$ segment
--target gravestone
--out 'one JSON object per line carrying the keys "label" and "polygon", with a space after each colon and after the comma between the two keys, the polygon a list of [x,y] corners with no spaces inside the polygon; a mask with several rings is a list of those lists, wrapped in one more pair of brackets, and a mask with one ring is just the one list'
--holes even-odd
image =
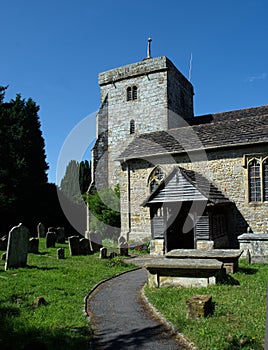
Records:
{"label": "gravestone", "polygon": [[28,253],[31,253],[38,254],[39,250],[39,238],[30,238],[29,243],[28,249]]}
{"label": "gravestone", "polygon": [[58,248],[57,251],[57,255],[58,259],[64,259],[65,257],[65,252],[64,248]]}
{"label": "gravestone", "polygon": [[128,256],[128,244],[124,236],[120,236],[118,239],[119,253],[122,256]]}
{"label": "gravestone", "polygon": [[88,239],[84,238],[82,238],[81,240],[80,238],[79,245],[79,254],[82,255],[87,255],[91,254],[90,243]]}
{"label": "gravestone", "polygon": [[17,226],[13,227],[9,233],[7,250],[7,254],[5,266],[5,270],[12,268],[25,267],[27,263],[27,259],[29,239],[30,234],[28,228],[27,228],[21,224]]}
{"label": "gravestone", "polygon": [[56,230],[57,238],[57,242],[60,243],[65,243],[65,234],[64,227],[57,227]]}
{"label": "gravestone", "polygon": [[55,248],[56,239],[57,237],[56,238],[56,233],[54,232],[48,231],[46,235],[46,248]]}
{"label": "gravestone", "polygon": [[37,226],[37,230],[38,236],[39,238],[43,238],[46,237],[45,226],[41,223],[40,222]]}
{"label": "gravestone", "polygon": [[103,259],[107,258],[107,248],[103,247],[101,248],[100,249],[100,258]]}
{"label": "gravestone", "polygon": [[201,318],[202,317],[206,317],[212,314],[214,310],[214,306],[212,302],[212,296],[208,295],[194,295],[193,297],[189,298],[186,302],[186,318],[191,319],[197,320]]}
{"label": "gravestone", "polygon": [[79,255],[80,251],[80,241],[79,236],[70,236],[72,237],[68,237],[69,247],[70,254],[71,256],[75,256]]}
{"label": "gravestone", "polygon": [[99,231],[91,231],[89,234],[90,247],[91,251],[95,252],[99,252],[102,247],[102,243],[101,234]]}

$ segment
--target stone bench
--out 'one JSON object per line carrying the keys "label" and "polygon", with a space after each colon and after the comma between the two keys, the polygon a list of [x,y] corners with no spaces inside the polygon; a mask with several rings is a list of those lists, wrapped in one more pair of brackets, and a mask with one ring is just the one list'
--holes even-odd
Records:
{"label": "stone bench", "polygon": [[165,257],[169,258],[178,259],[183,259],[187,258],[196,259],[215,259],[223,263],[225,269],[227,273],[235,273],[238,268],[238,261],[244,250],[232,249],[216,249],[208,250],[186,249],[175,249],[165,254]]}
{"label": "stone bench", "polygon": [[223,263],[215,259],[196,259],[190,258],[180,259],[156,258],[145,264],[145,267],[148,271],[148,281],[149,287],[164,287],[168,286],[195,287],[206,287],[209,285],[218,283],[223,280],[226,274],[225,270],[223,267]]}

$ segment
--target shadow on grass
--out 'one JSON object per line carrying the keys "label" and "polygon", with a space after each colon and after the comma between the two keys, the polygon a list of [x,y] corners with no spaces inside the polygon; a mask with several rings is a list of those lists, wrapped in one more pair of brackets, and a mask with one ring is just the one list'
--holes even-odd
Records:
{"label": "shadow on grass", "polygon": [[258,269],[257,268],[247,267],[239,267],[238,270],[239,273],[242,273],[248,275],[253,275],[257,273],[258,271]]}
{"label": "shadow on grass", "polygon": [[234,278],[234,277],[229,274],[226,274],[222,280],[219,284],[226,285],[240,285],[239,281]]}
{"label": "shadow on grass", "polygon": [[31,269],[44,270],[44,271],[49,270],[57,270],[60,268],[56,267],[48,267],[46,266],[42,267],[34,265],[27,265],[26,267],[27,269]]}
{"label": "shadow on grass", "polygon": [[90,338],[91,333],[89,327],[66,328],[60,327],[56,329],[48,329],[45,327],[36,328],[32,326],[28,326],[26,322],[22,322],[20,318],[20,310],[16,307],[0,307],[0,350],[49,350],[53,349],[62,350],[74,350],[78,349],[85,350],[89,350]]}

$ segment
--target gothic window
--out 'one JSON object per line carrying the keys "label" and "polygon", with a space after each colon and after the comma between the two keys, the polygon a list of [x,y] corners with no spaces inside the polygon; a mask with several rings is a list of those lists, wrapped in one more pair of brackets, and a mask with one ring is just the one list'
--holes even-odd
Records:
{"label": "gothic window", "polygon": [[134,134],[135,132],[135,122],[136,121],[132,120],[130,122],[130,134]]}
{"label": "gothic window", "polygon": [[126,100],[129,101],[133,100],[137,100],[138,94],[137,95],[138,91],[137,86],[132,86],[134,87],[128,87],[126,91]]}
{"label": "gothic window", "polygon": [[260,171],[261,169],[259,160],[258,160],[254,158],[254,159],[250,161],[248,166],[249,178],[249,201],[252,202],[260,202],[261,200],[261,176]]}
{"label": "gothic window", "polygon": [[263,179],[264,195],[263,193],[264,197],[264,201],[268,201],[268,158],[266,158],[263,163]]}
{"label": "gothic window", "polygon": [[246,155],[248,174],[248,198],[249,202],[268,202],[268,159],[267,155],[256,154],[249,159],[250,155]]}
{"label": "gothic window", "polygon": [[148,180],[148,184],[149,186],[150,192],[153,192],[159,185],[163,180],[165,175],[161,167],[158,166],[154,168],[154,169],[151,173]]}

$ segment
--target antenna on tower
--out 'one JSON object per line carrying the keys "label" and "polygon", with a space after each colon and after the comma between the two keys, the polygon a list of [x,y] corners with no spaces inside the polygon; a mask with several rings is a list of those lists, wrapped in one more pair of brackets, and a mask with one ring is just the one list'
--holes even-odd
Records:
{"label": "antenna on tower", "polygon": [[188,80],[191,81],[191,77],[192,65],[192,54],[191,52],[190,58],[189,73],[189,75]]}
{"label": "antenna on tower", "polygon": [[147,58],[151,58],[151,45],[152,39],[150,38],[148,38],[147,53]]}

